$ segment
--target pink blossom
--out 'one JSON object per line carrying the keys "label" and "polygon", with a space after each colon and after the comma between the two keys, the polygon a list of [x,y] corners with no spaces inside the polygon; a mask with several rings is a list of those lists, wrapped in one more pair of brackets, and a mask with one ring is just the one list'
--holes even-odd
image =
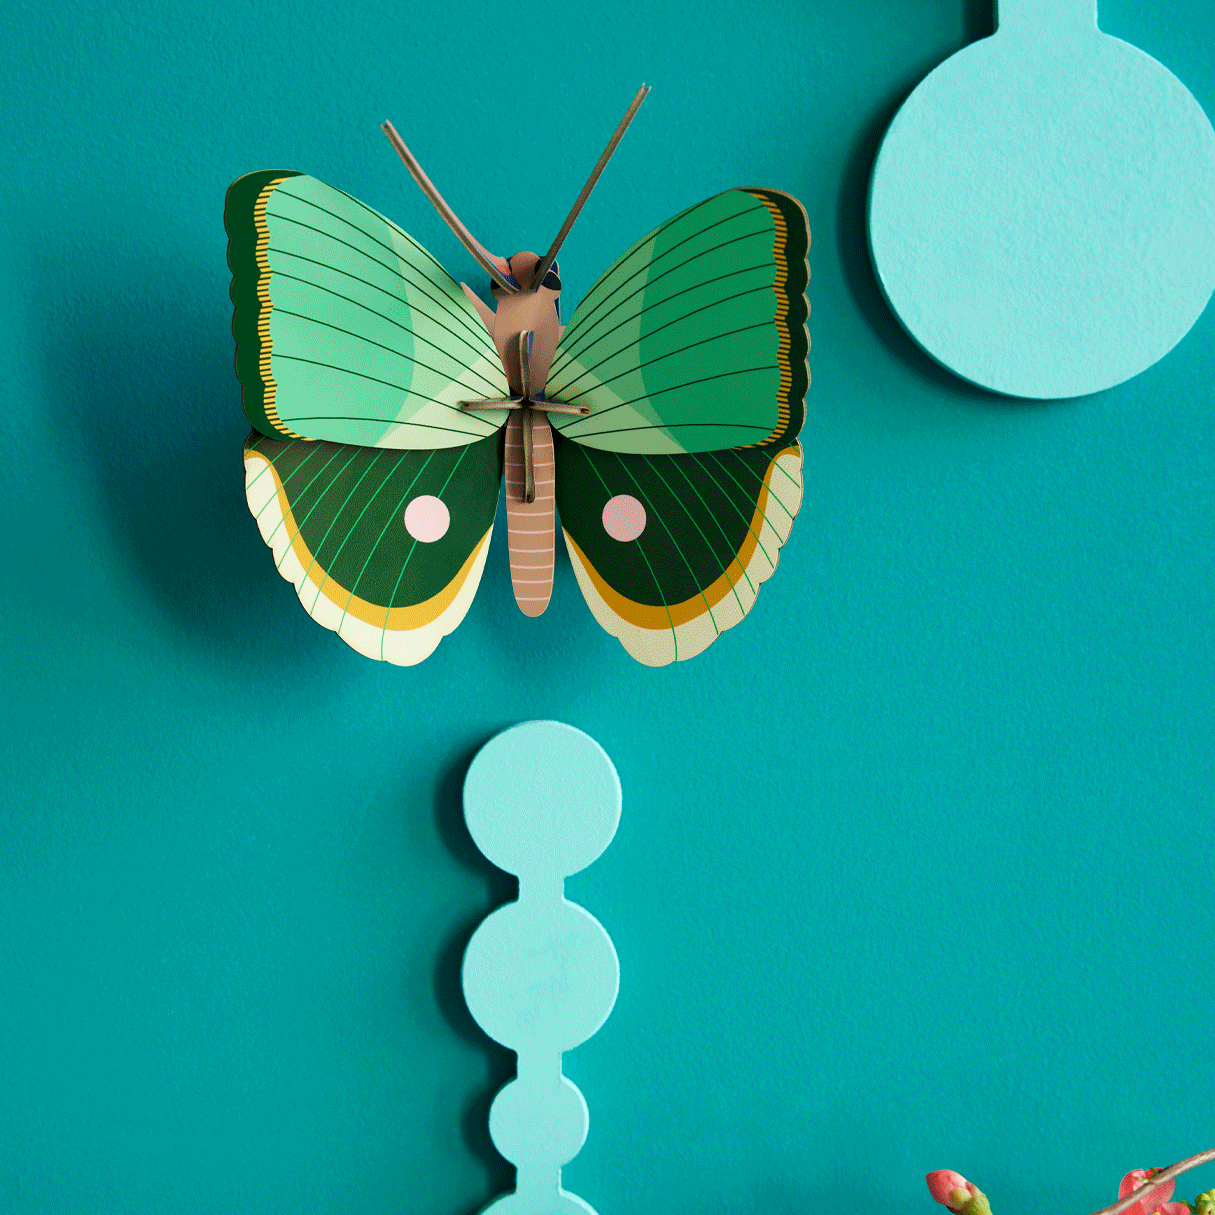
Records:
{"label": "pink blossom", "polygon": [[[967,1206],[975,1195],[979,1193],[978,1189],[954,1170],[937,1170],[926,1174],[926,1181],[932,1197],[939,1203],[956,1212]],[[1134,1215],[1142,1215],[1138,1211]]]}
{"label": "pink blossom", "polygon": [[[1175,1187],[1174,1181],[1170,1179],[1157,1187],[1127,1209],[1124,1215],[1190,1215],[1189,1207],[1185,1203],[1168,1201],[1173,1194]],[[1129,1172],[1123,1177],[1119,1187],[1119,1199],[1125,1198],[1149,1180],[1151,1174],[1160,1170],[1135,1169]]]}

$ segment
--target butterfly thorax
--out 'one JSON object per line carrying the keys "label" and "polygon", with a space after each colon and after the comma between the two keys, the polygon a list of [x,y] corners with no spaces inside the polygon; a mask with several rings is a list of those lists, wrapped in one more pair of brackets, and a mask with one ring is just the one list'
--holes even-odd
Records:
{"label": "butterfly thorax", "polygon": [[[537,290],[524,289],[510,295],[497,286],[493,288],[495,307],[492,335],[513,393],[522,394],[523,388],[518,350],[519,333],[531,333],[530,348],[531,395],[543,394],[551,365],[561,333],[559,314],[560,288],[541,286]],[[530,283],[539,259],[534,253],[522,252],[509,259],[512,277],[522,285]],[[545,278],[551,281],[557,277],[551,270]]]}

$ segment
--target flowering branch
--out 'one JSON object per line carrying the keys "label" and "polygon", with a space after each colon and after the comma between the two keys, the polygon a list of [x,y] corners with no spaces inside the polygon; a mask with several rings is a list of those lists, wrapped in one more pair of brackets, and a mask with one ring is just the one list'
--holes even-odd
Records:
{"label": "flowering branch", "polygon": [[1215,1149],[1210,1149],[1180,1161],[1162,1171],[1153,1173],[1144,1183],[1132,1192],[1115,1203],[1094,1213],[1094,1215],[1120,1215],[1137,1202],[1145,1198],[1148,1193],[1179,1175],[1195,1167],[1215,1159]]}
{"label": "flowering branch", "polygon": [[[1163,1170],[1133,1170],[1125,1175],[1119,1187],[1119,1201],[1098,1211],[1093,1215],[1215,1215],[1215,1189],[1200,1195],[1194,1204],[1169,1202],[1174,1190],[1174,1178],[1191,1169],[1215,1159],[1215,1148],[1187,1158]],[[927,1174],[926,1181],[933,1198],[955,1215],[991,1215],[991,1208],[986,1195],[973,1184],[952,1170],[937,1170]]]}

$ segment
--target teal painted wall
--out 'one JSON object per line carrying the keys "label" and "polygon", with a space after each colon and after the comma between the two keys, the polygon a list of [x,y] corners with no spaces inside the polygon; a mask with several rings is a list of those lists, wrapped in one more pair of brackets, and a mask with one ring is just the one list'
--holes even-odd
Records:
{"label": "teal painted wall", "polygon": [[[622,962],[621,998],[602,1032],[566,1060],[591,1109],[591,1136],[565,1180],[605,1215],[878,1208],[930,1213],[923,1172],[951,1166],[980,1181],[1001,1215],[1090,1211],[1114,1199],[1121,1173],[1215,1144],[1210,865],[1215,712],[1215,309],[1162,364],[1106,395],[1050,404],[1013,403],[962,385],[921,355],[885,307],[868,261],[863,222],[868,171],[884,126],[921,75],[992,22],[976,0],[906,0],[441,7],[377,3],[197,6],[135,0],[114,12],[97,3],[27,4],[7,15],[0,87],[0,211],[6,222],[0,302],[5,756],[0,944],[0,1207],[27,1215],[229,1211],[468,1214],[511,1180],[487,1139],[485,1109],[513,1059],[481,1036],[461,1003],[459,957],[473,925],[512,889],[476,852],[461,823],[458,786],[473,751],[502,726],[535,716],[564,719],[598,739],[620,770],[626,807],[614,846],[569,889],[609,930]],[[781,565],[749,620],[692,663],[648,671],[594,626],[563,558],[549,614],[531,623],[514,609],[500,535],[469,619],[421,668],[369,663],[309,619],[275,569],[244,506],[221,201],[228,182],[248,169],[288,164],[332,182],[400,221],[462,277],[474,272],[377,130],[391,116],[471,228],[496,249],[545,245],[640,81],[655,87],[561,256],[571,303],[630,241],[679,209],[731,184],[778,185],[804,199],[814,236],[805,506]],[[1102,0],[1102,26],[1162,59],[1215,114],[1215,7]],[[1180,1194],[1215,1185],[1209,1165]]]}

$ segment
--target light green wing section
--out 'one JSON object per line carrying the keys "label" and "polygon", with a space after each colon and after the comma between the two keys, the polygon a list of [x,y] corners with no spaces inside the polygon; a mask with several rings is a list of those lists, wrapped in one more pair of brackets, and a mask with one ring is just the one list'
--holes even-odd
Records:
{"label": "light green wing section", "polygon": [[508,384],[491,337],[458,284],[427,251],[395,224],[349,196],[309,176],[267,169],[238,179],[228,190],[225,208],[237,348],[236,364],[246,413],[254,428],[271,437],[305,438],[371,447],[417,450],[459,446],[487,437],[502,426],[506,412],[468,413],[459,402],[509,396]]}
{"label": "light green wing section", "polygon": [[698,204],[653,231],[625,253],[600,278],[576,310],[559,343],[546,386],[548,399],[589,407],[589,416],[550,414],[553,427],[584,446],[615,452],[658,455],[713,451],[744,446],[793,443],[804,420],[809,340],[806,332],[809,234],[804,210],[795,198],[771,189],[735,189]]}

